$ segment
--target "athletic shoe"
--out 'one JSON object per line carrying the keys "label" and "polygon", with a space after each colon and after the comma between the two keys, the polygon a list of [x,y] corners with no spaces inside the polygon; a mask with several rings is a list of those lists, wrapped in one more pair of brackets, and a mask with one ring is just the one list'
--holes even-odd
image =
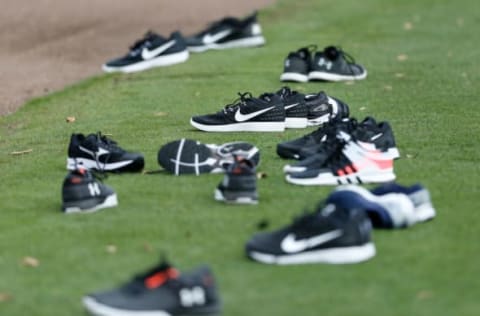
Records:
{"label": "athletic shoe", "polygon": [[[310,168],[302,172],[293,172],[286,176],[287,182],[300,185],[331,185],[365,183],[379,183],[393,181],[396,177],[393,171],[393,160],[399,157],[398,149],[394,145],[393,132],[392,134],[388,123],[384,122],[382,132],[375,135],[370,138],[370,142],[361,141],[353,136],[341,131],[338,134],[339,141],[344,143],[333,155],[328,158],[324,165]],[[377,138],[384,138],[376,142]],[[390,129],[390,133],[386,132]]]}
{"label": "athletic shoe", "polygon": [[319,93],[313,94],[309,94],[305,96],[305,102],[308,109],[308,113],[307,118],[308,121],[307,126],[314,126],[323,124],[333,120],[340,120],[349,117],[349,108],[347,104],[337,98],[329,96],[324,92],[320,91]]}
{"label": "athletic shoe", "polygon": [[228,17],[213,23],[205,30],[192,36],[186,38],[186,42],[189,50],[192,52],[203,52],[210,49],[222,49],[246,47],[253,47],[260,46],[265,44],[265,38],[263,37],[261,27],[257,20],[257,15],[256,12],[242,20],[232,17]]}
{"label": "athletic shoe", "polygon": [[349,133],[355,129],[358,124],[354,118],[344,118],[340,120],[333,120],[322,126],[316,130],[299,138],[289,141],[287,141],[277,144],[277,153],[281,158],[303,160],[308,158],[319,152],[325,153],[328,158],[331,154],[331,147],[335,151],[339,143],[336,136],[338,131],[341,130],[345,131]]}
{"label": "athletic shoe", "polygon": [[371,190],[372,193],[376,195],[383,195],[393,193],[402,193],[407,195],[413,203],[415,211],[414,212],[416,222],[424,222],[432,219],[436,216],[436,212],[433,206],[428,189],[418,183],[411,186],[403,186],[394,182],[390,182],[379,186]]}
{"label": "athletic shoe", "polygon": [[417,221],[415,213],[415,209],[413,203],[407,195],[403,193],[388,193],[380,195],[375,195],[365,188],[355,185],[338,186],[335,191],[328,196],[326,203],[341,203],[345,207],[360,207],[366,211],[372,223],[373,227],[380,228],[404,228],[414,225]]}
{"label": "athletic shoe", "polygon": [[285,128],[306,128],[308,125],[308,110],[307,105],[305,101],[305,95],[293,90],[288,87],[283,87],[275,93],[280,96],[283,101],[285,110]]}
{"label": "athletic shoe", "polygon": [[128,152],[118,146],[116,142],[99,133],[86,136],[82,134],[72,134],[68,150],[67,167],[68,170],[73,170],[79,167],[101,171],[125,171],[132,172],[141,171],[144,166],[144,157],[141,153]]}
{"label": "athletic shoe", "polygon": [[249,92],[245,93],[239,93],[240,99],[231,104],[226,105],[224,109],[214,114],[210,114],[192,117],[190,123],[197,129],[209,132],[229,132],[250,131],[269,132],[284,131],[285,127],[285,111],[282,99],[276,94],[269,93],[263,94],[258,98],[254,98]]}
{"label": "athletic shoe", "polygon": [[242,204],[258,204],[258,195],[256,185],[256,175],[255,164],[251,161],[240,156],[236,156],[235,162],[229,166],[225,173],[223,181],[216,188],[214,196],[216,201],[222,201],[227,203]]}
{"label": "athletic shoe", "polygon": [[62,190],[62,209],[64,213],[87,213],[96,211],[103,208],[118,206],[116,194],[113,189],[103,184],[89,171],[83,168],[79,168],[69,172],[64,180]]}
{"label": "athletic shoe", "polygon": [[246,243],[246,252],[248,257],[261,263],[286,265],[291,264],[320,263],[341,264],[363,262],[375,256],[375,247],[371,239],[371,224],[364,210],[357,207],[345,208],[337,204],[326,204],[323,208],[319,208],[316,212],[298,217],[292,224],[272,232],[257,233]]}
{"label": "athletic shoe", "polygon": [[189,273],[183,274],[167,263],[162,263],[145,273],[136,276],[129,282],[117,288],[110,290],[87,295],[83,299],[83,305],[91,315],[114,316],[160,315],[164,316],[173,315],[210,315],[218,313],[222,307],[218,296],[213,274],[207,266],[201,266]]}
{"label": "athletic shoe", "polygon": [[346,80],[356,80],[365,79],[367,75],[367,72],[363,66],[356,64],[353,58],[338,47],[330,46],[325,48],[323,52],[316,52],[310,66],[310,71],[308,75],[309,80],[343,81]]}
{"label": "athletic shoe", "polygon": [[184,62],[188,59],[189,55],[185,42],[182,36],[179,32],[172,33],[168,39],[149,31],[145,34],[144,38],[140,39],[131,46],[128,54],[124,56],[107,62],[102,67],[105,72],[123,72],[128,73],[141,71],[155,67],[171,65]]}
{"label": "athletic shoe", "polygon": [[182,139],[170,142],[162,146],[158,153],[158,163],[166,170],[176,175],[187,174],[194,174],[198,175],[202,173],[222,173],[235,161],[234,156],[236,155],[252,161],[255,165],[259,165],[260,157],[259,149],[255,146],[246,142],[232,142],[221,145],[211,144],[204,144],[198,141],[182,138]]}
{"label": "athletic shoe", "polygon": [[297,51],[293,52],[290,52],[284,62],[284,68],[283,72],[280,77],[280,81],[306,82],[308,81],[308,76],[310,69],[312,51],[316,49],[315,44],[310,46],[301,48]]}

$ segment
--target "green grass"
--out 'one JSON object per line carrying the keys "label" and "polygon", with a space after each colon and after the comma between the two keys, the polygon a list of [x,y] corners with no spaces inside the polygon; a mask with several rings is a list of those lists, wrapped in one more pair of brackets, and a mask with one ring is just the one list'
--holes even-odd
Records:
{"label": "green grass", "polygon": [[[0,250],[0,291],[11,298],[0,302],[0,315],[85,315],[79,300],[85,293],[114,286],[156,263],[162,251],[181,269],[189,269],[200,263],[210,263],[217,277],[225,307],[223,315],[480,315],[480,248],[478,244],[480,217],[477,207],[480,194],[478,85],[480,77],[478,33],[480,18],[477,1],[382,1],[284,0],[271,8],[261,11],[260,18],[268,43],[264,48],[226,51],[192,55],[188,63],[131,75],[104,75],[93,78],[46,97],[31,101],[13,115],[0,118]],[[368,114],[389,121],[393,127],[402,158],[394,164],[399,183],[410,184],[419,181],[429,188],[438,213],[435,221],[399,231],[374,231],[377,257],[363,264],[344,266],[315,265],[278,267],[253,263],[244,258],[243,247],[261,219],[269,219],[271,229],[289,223],[293,215],[313,206],[330,192],[330,187],[298,187],[285,183],[281,169],[285,162],[275,155],[277,142],[295,138],[312,130],[289,130],[283,133],[204,133],[193,130],[188,123],[190,115],[214,112],[235,99],[237,91],[250,91],[255,94],[278,89],[283,60],[288,52],[309,44],[316,44],[321,48],[330,44],[340,45],[369,70],[368,80],[349,85],[342,83],[314,83],[289,85],[303,92],[325,91],[349,103],[352,116],[361,119]],[[269,175],[258,183],[260,198],[259,206],[226,206],[213,201],[213,190],[223,176],[214,175],[175,177],[165,174],[143,175],[112,175],[106,181],[118,194],[120,206],[87,216],[67,216],[60,213],[62,181],[65,175],[66,149],[72,132],[92,133],[99,130],[112,134],[123,148],[144,152],[147,170],[158,169],[156,154],[162,144],[185,136],[212,144],[242,139],[254,143],[261,149],[263,161],[259,170]],[[36,257],[41,264],[35,268],[20,264],[25,256]],[[106,251],[107,245],[116,245],[118,250],[114,255]],[[15,156],[10,152],[29,149],[32,153]],[[65,123],[66,116],[76,116],[76,123]],[[401,53],[409,56],[403,63],[396,59]],[[407,21],[414,27],[410,30],[403,29]]]}

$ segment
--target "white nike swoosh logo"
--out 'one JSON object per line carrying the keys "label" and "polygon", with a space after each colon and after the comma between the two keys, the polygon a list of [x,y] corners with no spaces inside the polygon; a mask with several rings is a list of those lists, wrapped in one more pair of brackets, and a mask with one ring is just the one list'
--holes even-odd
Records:
{"label": "white nike swoosh logo", "polygon": [[235,114],[235,120],[239,122],[243,122],[249,120],[266,112],[275,107],[273,106],[266,108],[258,111],[247,114],[242,114],[240,110],[240,108],[238,108]]}
{"label": "white nike swoosh logo", "polygon": [[109,151],[104,149],[100,147],[99,146],[99,150],[96,152],[90,150],[81,146],[79,146],[79,149],[84,152],[90,155],[95,158],[97,158],[103,155],[111,153]]}
{"label": "white nike swoosh logo", "polygon": [[371,137],[372,142],[373,141],[379,138],[383,135],[383,133],[379,133]]}
{"label": "white nike swoosh logo", "polygon": [[227,30],[222,31],[212,35],[213,34],[208,34],[204,35],[203,40],[204,43],[207,44],[212,44],[218,41],[223,38],[224,38],[232,33],[232,31],[231,29],[227,29]]}
{"label": "white nike swoosh logo", "polygon": [[295,234],[291,233],[286,236],[282,241],[280,246],[283,251],[287,253],[295,253],[300,252],[309,248],[312,248],[332,240],[339,237],[343,234],[343,230],[338,229],[323,234],[308,238],[304,239],[296,240],[295,238]]}
{"label": "white nike swoosh logo", "polygon": [[300,104],[301,103],[296,103],[286,106],[285,107],[286,110],[294,107]]}
{"label": "white nike swoosh logo", "polygon": [[151,59],[155,57],[168,49],[174,45],[175,45],[176,41],[174,40],[172,40],[152,50],[150,50],[147,48],[143,48],[142,53],[142,58],[145,60]]}

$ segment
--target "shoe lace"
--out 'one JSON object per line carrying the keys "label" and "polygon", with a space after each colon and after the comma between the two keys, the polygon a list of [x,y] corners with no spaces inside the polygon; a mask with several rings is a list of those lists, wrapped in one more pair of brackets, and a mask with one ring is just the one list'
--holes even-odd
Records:
{"label": "shoe lace", "polygon": [[[104,135],[99,131],[96,135],[97,141],[97,143],[101,143],[109,150],[109,154],[107,154],[104,162],[103,165],[106,165],[109,161],[111,157],[112,152],[122,153],[125,152],[124,150],[117,145],[117,142],[111,139]],[[95,156],[96,163],[97,165],[97,169],[102,173],[104,173],[104,168],[99,160],[98,161],[98,156]]]}
{"label": "shoe lace", "polygon": [[242,93],[238,92],[239,97],[231,103],[226,105],[224,109],[225,114],[226,113],[235,111],[238,107],[247,105],[247,100],[254,98],[253,97],[253,96],[250,92],[246,92]]}

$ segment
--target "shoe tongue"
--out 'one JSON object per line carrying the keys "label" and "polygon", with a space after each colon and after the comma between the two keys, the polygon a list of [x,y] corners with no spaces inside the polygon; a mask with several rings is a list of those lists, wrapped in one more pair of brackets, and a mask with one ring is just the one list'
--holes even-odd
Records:
{"label": "shoe tongue", "polygon": [[323,52],[326,57],[330,60],[334,61],[335,60],[341,55],[341,51],[339,50],[334,46],[329,46],[325,48]]}

